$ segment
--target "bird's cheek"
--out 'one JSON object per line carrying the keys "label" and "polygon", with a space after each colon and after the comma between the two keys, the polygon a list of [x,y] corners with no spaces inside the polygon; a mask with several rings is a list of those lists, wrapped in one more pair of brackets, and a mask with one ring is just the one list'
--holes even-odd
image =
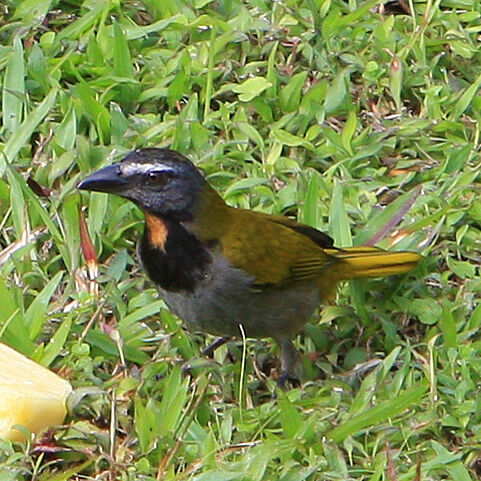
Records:
{"label": "bird's cheek", "polygon": [[125,197],[137,204],[140,208],[147,210],[152,210],[152,200],[153,195],[147,190],[141,191],[136,189],[126,193]]}

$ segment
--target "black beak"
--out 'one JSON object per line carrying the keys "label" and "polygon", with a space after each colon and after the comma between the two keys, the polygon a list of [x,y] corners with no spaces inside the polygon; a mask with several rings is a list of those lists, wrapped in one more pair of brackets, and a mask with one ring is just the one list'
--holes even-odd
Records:
{"label": "black beak", "polygon": [[77,188],[82,190],[95,191],[109,193],[120,194],[128,184],[127,180],[122,177],[119,164],[113,164],[113,165],[105,167],[93,173],[77,185]]}

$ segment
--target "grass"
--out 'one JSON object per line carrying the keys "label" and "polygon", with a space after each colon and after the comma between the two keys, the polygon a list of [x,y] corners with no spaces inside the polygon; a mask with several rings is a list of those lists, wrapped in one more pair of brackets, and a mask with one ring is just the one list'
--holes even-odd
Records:
{"label": "grass", "polygon": [[[5,480],[243,480],[475,480],[481,476],[479,453],[481,438],[480,280],[481,220],[479,141],[481,114],[480,3],[462,0],[400,2],[321,0],[244,1],[6,0],[0,6],[0,75],[2,86],[0,144],[0,339],[69,379],[76,389],[66,423],[23,445],[0,441],[0,479]],[[220,348],[212,361],[199,355],[209,338],[182,330],[180,321],[168,312],[137,264],[135,249],[143,217],[134,205],[112,196],[78,193],[75,182],[138,146],[168,146],[188,154],[231,205],[294,216],[331,234],[339,246],[373,244],[392,249],[418,250],[427,257],[410,275],[342,285],[336,302],[322,309],[295,341],[303,354],[306,382],[274,398],[277,348],[270,340],[247,340],[245,364],[241,340]]]}

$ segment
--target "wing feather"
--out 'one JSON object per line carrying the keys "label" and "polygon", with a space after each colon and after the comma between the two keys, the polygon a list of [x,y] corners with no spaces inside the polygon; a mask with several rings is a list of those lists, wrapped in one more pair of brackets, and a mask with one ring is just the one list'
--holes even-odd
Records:
{"label": "wing feather", "polygon": [[[313,280],[329,265],[336,259],[327,254],[319,244],[323,241],[327,247],[332,247],[332,243],[329,237],[314,229],[315,235],[307,228],[311,235],[307,235],[298,227],[306,228],[291,219],[286,222],[280,221],[278,216],[269,216],[251,211],[243,211],[239,210],[233,220],[225,230],[221,242],[222,250],[225,257],[235,266],[242,269],[255,278],[255,285],[279,285]],[[317,241],[312,239],[313,234]]]}

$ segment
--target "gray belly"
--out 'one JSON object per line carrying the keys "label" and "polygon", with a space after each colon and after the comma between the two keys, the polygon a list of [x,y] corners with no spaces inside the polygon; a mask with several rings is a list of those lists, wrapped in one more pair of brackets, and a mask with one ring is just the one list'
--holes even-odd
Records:
{"label": "gray belly", "polygon": [[248,337],[270,337],[281,338],[290,337],[299,330],[310,317],[319,303],[319,295],[315,286],[308,284],[281,289],[266,288],[258,289],[252,287],[253,279],[241,270],[233,267],[221,256],[217,256],[203,280],[197,285],[194,292],[170,292],[159,288],[159,293],[173,313],[184,321],[189,330],[202,331],[221,336],[240,336],[240,323]]}

